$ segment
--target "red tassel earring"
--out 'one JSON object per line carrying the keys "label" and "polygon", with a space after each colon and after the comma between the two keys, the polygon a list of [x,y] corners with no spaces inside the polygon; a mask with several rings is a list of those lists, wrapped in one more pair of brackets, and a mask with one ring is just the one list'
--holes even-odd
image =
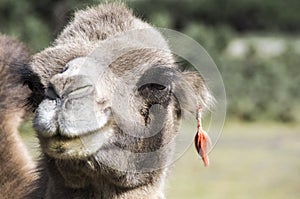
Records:
{"label": "red tassel earring", "polygon": [[196,149],[198,153],[201,157],[204,163],[204,166],[208,166],[209,164],[208,153],[211,143],[210,139],[207,133],[203,130],[202,126],[201,115],[201,110],[200,106],[197,110],[197,122],[198,120],[197,128],[197,132],[194,139]]}

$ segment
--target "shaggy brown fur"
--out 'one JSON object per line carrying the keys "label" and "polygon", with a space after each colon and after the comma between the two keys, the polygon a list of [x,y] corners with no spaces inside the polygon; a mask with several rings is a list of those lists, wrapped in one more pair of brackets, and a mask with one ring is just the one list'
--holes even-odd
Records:
{"label": "shaggy brown fur", "polygon": [[[116,44],[112,38],[122,33],[127,33],[132,30],[148,28],[156,42],[163,46],[167,46],[166,42],[161,35],[148,24],[138,19],[122,4],[106,4],[77,12],[73,20],[58,37],[52,46],[35,55],[29,66],[19,67],[17,72],[23,74],[23,80],[33,92],[27,98],[36,112],[34,124],[41,146],[43,154],[38,165],[39,178],[31,185],[31,180],[35,178],[33,173],[28,179],[26,173],[30,171],[30,166],[21,169],[16,167],[15,171],[22,171],[20,176],[15,176],[18,184],[22,185],[20,189],[28,191],[26,198],[68,198],[89,199],[94,198],[117,199],[163,199],[165,179],[167,172],[166,166],[170,162],[175,147],[172,143],[176,136],[178,129],[178,121],[181,115],[179,101],[187,102],[188,105],[180,104],[189,111],[193,112],[200,106],[205,109],[209,106],[211,98],[202,78],[194,72],[181,72],[178,68],[172,55],[168,50],[164,51],[149,48],[135,49],[118,57],[113,57],[115,52],[128,46],[131,41],[117,40]],[[94,62],[88,56],[99,48],[105,49],[97,58],[110,59],[114,60],[106,66],[96,64],[96,73],[102,77],[98,83],[92,86],[80,75],[70,76],[77,66],[92,67]],[[1,141],[1,146],[5,146],[2,150],[0,156],[5,158],[5,149],[11,154],[14,149],[17,156],[8,161],[10,165],[15,164],[21,166],[26,165],[26,159],[20,160],[17,154],[22,154],[12,141]],[[161,122],[162,128],[155,135],[148,137],[138,137],[139,128],[146,129],[152,125]],[[115,148],[135,154],[143,154],[139,156],[125,156],[114,152]],[[93,112],[101,120],[108,118],[104,126],[100,126],[93,118]],[[9,134],[4,133],[4,140],[15,134],[16,129],[6,129]],[[154,76],[163,81],[162,85],[149,83]],[[164,111],[156,113],[149,109],[156,104]],[[8,125],[11,115],[1,113]],[[25,189],[23,185],[27,183],[27,179],[32,191]],[[22,198],[23,192],[19,191],[15,198]],[[5,189],[15,188],[10,182]],[[9,96],[20,96],[20,91]],[[12,91],[0,92],[8,97],[7,93]],[[136,170],[126,170],[126,168],[136,168]],[[112,42],[107,46],[106,39]],[[12,107],[2,109],[11,111]],[[158,152],[154,155],[148,156],[152,152]],[[124,117],[124,110],[129,111]],[[109,165],[116,165],[120,167],[115,168]],[[176,92],[183,96],[175,96]],[[124,108],[120,102],[126,103]],[[87,58],[82,63],[82,57]],[[10,104],[5,99],[4,104]],[[26,98],[26,94],[19,97]],[[92,73],[89,78],[94,78]],[[147,38],[141,41],[146,42]],[[86,137],[90,138],[85,142]]]}
{"label": "shaggy brown fur", "polygon": [[16,68],[23,67],[21,65],[27,64],[29,60],[29,55],[25,46],[14,39],[0,34],[0,112],[0,198],[3,199],[22,198],[33,188],[29,187],[36,176],[31,172],[34,167],[31,161],[26,149],[20,139],[18,132],[18,127],[24,114],[24,110],[21,105],[29,93],[29,90],[17,81],[13,70]]}

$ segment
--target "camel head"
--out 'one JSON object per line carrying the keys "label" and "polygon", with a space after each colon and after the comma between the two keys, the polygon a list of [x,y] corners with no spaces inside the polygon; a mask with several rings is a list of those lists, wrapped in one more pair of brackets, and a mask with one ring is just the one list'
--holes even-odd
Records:
{"label": "camel head", "polygon": [[23,72],[23,78],[32,91],[28,101],[35,111],[34,126],[38,136],[44,157],[49,163],[49,172],[63,181],[66,186],[73,187],[84,187],[100,178],[104,178],[111,183],[121,187],[133,187],[157,181],[155,176],[164,172],[164,167],[170,162],[174,148],[175,138],[178,130],[179,120],[185,111],[196,111],[197,106],[207,107],[211,98],[202,78],[196,72],[184,72],[179,69],[166,41],[160,32],[148,24],[133,16],[131,12],[122,5],[109,4],[77,12],[74,18],[66,27],[50,47],[35,55],[30,64]]}

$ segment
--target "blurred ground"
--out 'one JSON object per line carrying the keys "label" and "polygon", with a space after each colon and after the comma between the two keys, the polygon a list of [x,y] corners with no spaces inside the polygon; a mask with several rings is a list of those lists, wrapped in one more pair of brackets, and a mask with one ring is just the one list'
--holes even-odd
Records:
{"label": "blurred ground", "polygon": [[[299,159],[300,153],[300,124],[284,124],[271,122],[249,123],[244,123],[233,121],[228,121],[216,146],[210,155],[211,164],[208,168],[204,168],[202,162],[198,157],[193,147],[192,147],[173,165],[169,175],[169,181],[167,185],[167,199],[196,199],[201,198],[218,199],[222,198],[239,199],[250,199],[254,198],[259,199],[284,199],[282,198],[296,199],[300,198],[300,163]],[[24,123],[21,128],[22,136],[33,155],[37,158],[36,147],[37,145],[33,138],[30,123]]]}
{"label": "blurred ground", "polygon": [[299,159],[300,151],[300,125],[285,125],[273,123],[250,123],[228,122],[216,146],[210,155],[211,165],[207,168],[203,168],[201,160],[197,160],[195,151],[192,147],[176,164],[170,175],[170,180],[167,191],[169,199],[179,199],[186,198],[190,199],[203,198],[216,199],[223,198],[237,199],[258,198],[265,199],[300,198],[300,163]]}

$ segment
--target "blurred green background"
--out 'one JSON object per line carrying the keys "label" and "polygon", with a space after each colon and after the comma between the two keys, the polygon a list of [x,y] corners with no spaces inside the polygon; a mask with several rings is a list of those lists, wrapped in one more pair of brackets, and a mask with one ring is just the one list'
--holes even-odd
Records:
{"label": "blurred green background", "polygon": [[[187,0],[183,1],[167,0],[138,0],[125,2],[134,10],[136,15],[156,26],[174,29],[184,33],[195,39],[205,48],[215,61],[222,75],[226,90],[228,103],[227,120],[221,138],[211,154],[211,166],[203,170],[201,161],[197,159],[196,154],[192,148],[178,161],[174,165],[167,188],[168,198],[176,199],[185,198],[300,198],[300,163],[299,159],[300,151],[300,65],[300,0]],[[15,36],[27,44],[32,53],[37,52],[50,45],[53,40],[71,18],[75,10],[97,4],[101,1],[61,0],[0,0],[0,32]],[[31,126],[29,122],[23,124],[21,128],[22,134],[30,149],[34,151]]]}

